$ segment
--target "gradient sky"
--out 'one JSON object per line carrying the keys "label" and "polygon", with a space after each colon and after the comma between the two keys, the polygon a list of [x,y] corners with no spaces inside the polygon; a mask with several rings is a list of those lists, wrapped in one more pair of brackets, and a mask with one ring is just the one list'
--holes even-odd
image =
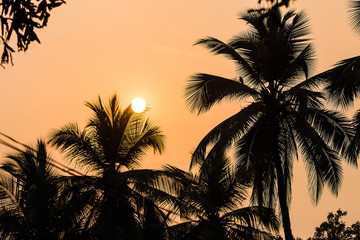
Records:
{"label": "gradient sky", "polygon": [[[152,108],[148,115],[156,124],[161,126],[167,138],[166,152],[161,156],[149,154],[142,167],[157,168],[164,164],[172,164],[187,170],[191,152],[206,133],[217,124],[240,109],[238,102],[229,103],[225,102],[215,107],[209,112],[199,116],[189,112],[184,103],[184,89],[186,81],[193,73],[201,72],[230,77],[236,76],[233,63],[219,56],[214,56],[206,50],[193,44],[197,39],[207,36],[212,36],[226,41],[238,32],[246,30],[246,26],[237,18],[239,12],[255,6],[258,0],[184,0],[180,1],[158,0],[149,1],[143,0],[120,1],[116,0],[97,1],[93,0],[68,0],[66,5],[54,10],[50,17],[49,26],[38,33],[42,44],[33,44],[27,52],[14,55],[14,66],[7,66],[5,70],[1,70],[0,105],[1,112],[0,131],[28,144],[34,143],[38,137],[46,138],[50,130],[75,121],[84,126],[91,113],[84,105],[85,101],[95,101],[98,95],[106,99],[116,92],[125,108],[135,96],[144,98]],[[293,7],[307,12],[311,21],[314,43],[317,55],[317,72],[326,70],[339,60],[360,54],[360,36],[356,36],[350,29],[347,19],[347,0],[297,0]],[[360,218],[359,200],[360,196],[358,189],[360,178],[359,171],[344,165],[345,178],[339,195],[336,199],[326,189],[318,206],[312,205],[306,189],[307,180],[302,163],[295,163],[291,216],[294,235],[305,239],[313,234],[314,228],[326,219],[327,213],[341,208],[349,212],[345,219],[349,225]],[[1,155],[10,151],[1,145]]]}

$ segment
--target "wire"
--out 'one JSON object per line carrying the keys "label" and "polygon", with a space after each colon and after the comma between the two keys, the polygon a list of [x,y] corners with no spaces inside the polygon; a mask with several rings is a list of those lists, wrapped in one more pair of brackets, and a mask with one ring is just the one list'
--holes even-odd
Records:
{"label": "wire", "polygon": [[[61,171],[69,174],[73,176],[86,176],[86,175],[76,170],[65,165],[54,159],[49,156],[46,157],[52,161],[50,162],[46,162],[50,165],[56,168]],[[1,135],[15,143],[20,145],[32,151],[36,152],[36,150],[29,146],[25,144],[18,141],[4,133],[0,132],[0,136]],[[2,139],[0,139],[0,144],[6,146],[15,150],[23,152],[23,150],[22,150],[10,143],[9,143]]]}
{"label": "wire", "polygon": [[[84,174],[59,162],[52,158],[48,156],[46,157],[52,161],[53,162],[45,162],[51,166],[56,168],[61,171],[73,176],[88,176]],[[10,140],[15,143],[20,145],[30,150],[35,152],[36,150],[33,148],[25,144],[20,142],[4,133],[0,132],[0,135]],[[17,151],[24,152],[24,151],[10,143],[2,139],[0,139],[0,144],[15,150]],[[175,215],[179,215],[177,213],[168,209],[159,206],[160,209],[169,213],[171,213]],[[176,223],[177,225],[179,222],[173,219],[171,221]],[[57,164],[61,166],[59,166],[55,165]]]}

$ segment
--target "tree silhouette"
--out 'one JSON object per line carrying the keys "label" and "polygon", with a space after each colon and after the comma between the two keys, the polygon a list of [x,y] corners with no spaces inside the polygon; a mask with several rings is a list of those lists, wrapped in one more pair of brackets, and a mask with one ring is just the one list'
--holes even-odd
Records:
{"label": "tree silhouette", "polygon": [[330,212],[327,217],[327,221],[322,223],[319,227],[316,227],[314,235],[312,238],[308,238],[308,240],[342,240],[351,239],[356,240],[360,239],[360,223],[359,221],[351,225],[351,227],[346,227],[346,223],[340,219],[348,214],[340,209],[334,213]]}
{"label": "tree silhouette", "polygon": [[[31,43],[34,41],[40,42],[35,31],[44,27],[47,25],[51,10],[65,3],[65,0],[0,0],[0,12],[1,34],[0,39],[3,46],[3,50],[1,56],[1,65],[12,63],[12,53],[15,52],[14,47],[11,47],[13,38],[16,42],[17,51],[26,51]],[[14,35],[17,39],[15,40]]]}
{"label": "tree silhouette", "polygon": [[89,202],[89,195],[85,195],[70,186],[68,177],[64,177],[57,175],[48,156],[44,141],[38,141],[36,150],[29,149],[7,156],[7,159],[0,167],[2,173],[0,185],[0,231],[2,239],[27,239],[31,240],[52,239],[71,239],[68,237],[78,234],[77,230],[80,229],[78,225]]}
{"label": "tree silhouette", "polygon": [[186,89],[186,100],[190,110],[200,113],[207,111],[215,104],[225,99],[242,101],[241,110],[221,123],[208,133],[198,145],[192,159],[191,166],[201,165],[209,145],[215,146],[209,151],[210,155],[229,147],[234,143],[238,168],[248,169],[253,175],[252,202],[274,208],[278,198],[286,240],[293,240],[288,207],[290,203],[293,160],[298,158],[298,152],[302,154],[308,176],[308,189],[314,204],[319,201],[324,184],[328,185],[333,194],[337,194],[342,178],[342,168],[338,153],[344,153],[352,135],[352,131],[348,120],[337,111],[327,110],[324,104],[324,94],[316,90],[323,83],[324,75],[309,77],[312,69],[314,49],[307,38],[309,22],[304,12],[297,13],[290,11],[282,15],[278,9],[272,9],[267,17],[258,12],[247,12],[240,17],[250,26],[250,30],[236,35],[227,44],[213,37],[201,39],[195,43],[205,47],[215,54],[223,55],[236,63],[240,76],[234,79],[230,79],[203,73],[196,74],[189,80]]}
{"label": "tree silhouette", "polygon": [[115,94],[110,100],[108,105],[104,105],[100,97],[96,103],[87,102],[86,106],[93,110],[93,115],[84,129],[80,130],[77,124],[73,123],[53,132],[50,142],[64,152],[69,159],[87,168],[91,173],[87,178],[98,191],[95,202],[90,210],[90,215],[85,227],[100,239],[140,239],[141,230],[141,223],[139,222],[145,206],[150,207],[147,195],[151,195],[151,191],[158,172],[154,170],[135,169],[139,164],[148,149],[152,149],[156,152],[162,152],[164,148],[164,137],[158,127],[153,125],[146,117],[145,113],[135,114],[129,105],[124,111],[120,107],[117,96]]}
{"label": "tree silhouette", "polygon": [[176,201],[172,204],[173,211],[178,212],[185,222],[172,226],[169,231],[176,236],[174,239],[188,240],[186,239],[199,240],[205,239],[210,240],[230,240],[253,239],[272,239],[272,234],[266,231],[273,231],[277,232],[279,227],[279,222],[273,210],[259,206],[245,207],[240,206],[246,198],[247,189],[249,188],[249,177],[243,172],[235,172],[230,163],[230,160],[221,154],[214,158],[210,155],[200,168],[198,173],[193,174],[171,166],[166,166],[166,171],[178,185],[177,197]]}

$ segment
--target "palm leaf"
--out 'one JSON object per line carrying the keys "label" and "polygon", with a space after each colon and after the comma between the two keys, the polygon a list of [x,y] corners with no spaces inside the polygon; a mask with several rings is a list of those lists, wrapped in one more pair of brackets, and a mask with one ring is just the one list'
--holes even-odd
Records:
{"label": "palm leaf", "polygon": [[358,34],[360,33],[360,1],[356,0],[351,0],[350,2],[350,6],[348,12],[349,12],[349,16],[350,24],[353,30]]}
{"label": "palm leaf", "polygon": [[197,111],[199,114],[209,110],[214,104],[219,102],[224,99],[243,99],[249,97],[255,98],[259,96],[258,92],[241,83],[240,82],[212,75],[199,73],[195,75],[189,80],[187,85],[185,94],[186,98],[186,102],[189,107],[191,111]]}
{"label": "palm leaf", "polygon": [[208,49],[212,52],[216,54],[222,54],[231,59],[235,61],[243,72],[244,73],[244,77],[247,77],[251,79],[257,79],[257,82],[260,82],[259,77],[259,76],[256,72],[241,55],[237,52],[231,47],[223,42],[215,38],[211,37],[207,37],[199,40],[194,44],[197,45],[201,45]]}
{"label": "palm leaf", "polygon": [[[313,128],[317,131],[324,141],[337,151],[344,154],[350,142],[353,137],[353,130],[348,119],[344,115],[334,111],[327,110],[315,108],[309,108],[302,113],[307,116],[308,122],[312,123]],[[351,162],[349,163],[356,164],[355,162]]]}
{"label": "palm leaf", "polygon": [[289,86],[294,80],[298,80],[299,76],[299,74],[304,74],[305,78],[308,79],[309,73],[312,69],[312,64],[314,61],[314,50],[311,44],[310,44],[305,47],[295,59],[290,63],[288,67],[284,73],[280,82],[286,86]]}
{"label": "palm leaf", "polygon": [[98,170],[105,166],[101,160],[101,156],[95,148],[91,135],[85,131],[81,131],[76,123],[71,123],[66,125],[62,128],[58,130],[55,130],[51,133],[49,143],[58,148],[60,148],[61,153],[65,153],[67,158],[71,161],[76,160],[88,166],[93,170]]}
{"label": "palm leaf", "polygon": [[303,10],[295,15],[290,25],[289,25],[287,30],[290,35],[291,43],[301,43],[305,41],[309,41],[308,40],[303,38],[307,36],[310,34],[309,26],[309,20],[307,16]]}
{"label": "palm leaf", "polygon": [[360,151],[360,111],[358,110],[355,114],[352,119],[352,126],[355,132],[355,133],[351,141],[347,151],[346,154],[346,158],[352,163],[356,166],[357,166],[357,161]]}
{"label": "palm leaf", "polygon": [[121,163],[119,164],[128,168],[131,168],[139,165],[139,162],[149,148],[151,148],[156,152],[162,153],[165,147],[164,145],[165,137],[162,133],[159,127],[155,126],[148,120],[139,121],[135,120],[130,122],[129,126],[121,143],[119,158],[117,162]]}
{"label": "palm leaf", "polygon": [[278,232],[280,227],[280,222],[274,210],[268,208],[257,206],[249,206],[251,207],[246,207],[235,210],[227,213],[222,216],[223,219],[231,219],[235,220],[239,223],[237,224],[246,225],[249,227],[260,226],[265,230],[272,232]]}
{"label": "palm leaf", "polygon": [[11,210],[9,211],[13,210],[17,212],[17,214],[23,215],[21,206],[19,205],[18,200],[20,192],[19,186],[15,179],[2,176],[0,179],[0,207],[4,209]]}
{"label": "palm leaf", "polygon": [[255,12],[244,11],[239,14],[239,19],[243,20],[252,27],[252,31],[250,31],[251,33],[258,34],[258,35],[260,38],[265,36],[267,33],[268,32],[263,20],[262,16]]}
{"label": "palm leaf", "polygon": [[286,104],[284,104],[284,108],[289,107],[296,109],[298,109],[298,111],[302,111],[303,109],[312,108],[323,108],[324,106],[323,102],[324,96],[321,92],[311,90],[303,88],[294,87],[286,91],[285,91],[281,94],[280,99],[286,101]]}
{"label": "palm leaf", "polygon": [[340,162],[341,162],[336,152],[330,148],[312,126],[305,120],[298,116],[294,122],[293,128],[296,132],[296,137],[303,155],[303,158],[308,176],[309,183],[308,188],[312,199],[315,204],[319,201],[322,191],[324,182],[327,183],[332,193],[337,195],[342,179],[342,168]]}
{"label": "palm leaf", "polygon": [[227,231],[228,238],[237,240],[239,239],[244,240],[248,239],[267,240],[271,240],[276,239],[271,233],[264,231],[261,230],[255,227],[244,226],[240,225],[235,225],[232,227],[227,228],[228,233]]}
{"label": "palm leaf", "polygon": [[196,165],[202,162],[203,159],[205,159],[206,149],[209,145],[214,144],[221,138],[223,143],[227,142],[228,143],[239,137],[249,129],[255,121],[257,121],[259,117],[264,109],[264,105],[260,102],[256,102],[242,109],[241,111],[225,120],[210,131],[201,141],[198,145],[193,154],[191,160],[190,169]]}
{"label": "palm leaf", "polygon": [[360,90],[360,55],[352,58],[346,59],[339,62],[331,69],[323,73],[323,75],[326,81],[326,91],[328,91],[330,99],[336,106],[340,106],[344,108],[352,106],[355,99],[359,94]]}
{"label": "palm leaf", "polygon": [[184,236],[189,232],[190,232],[194,225],[195,224],[191,221],[187,221],[189,222],[185,222],[170,226],[167,229],[167,233],[170,239],[183,239]]}
{"label": "palm leaf", "polygon": [[273,208],[275,203],[274,199],[277,199],[276,181],[277,175],[275,172],[275,167],[272,158],[273,155],[271,154],[273,147],[268,141],[273,138],[271,129],[275,126],[271,126],[266,116],[262,116],[252,127],[246,134],[235,143],[235,154],[237,167],[248,171],[252,176],[253,187],[251,199],[252,203]]}

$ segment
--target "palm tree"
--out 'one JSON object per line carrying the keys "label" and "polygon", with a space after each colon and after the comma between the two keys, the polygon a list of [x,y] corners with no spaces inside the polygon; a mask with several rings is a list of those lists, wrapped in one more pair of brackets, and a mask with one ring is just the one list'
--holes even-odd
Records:
{"label": "palm tree", "polygon": [[24,151],[20,150],[16,154],[8,155],[6,160],[0,167],[2,174],[0,185],[0,230],[2,239],[69,239],[68,236],[76,234],[77,226],[80,222],[89,200],[89,196],[86,196],[69,188],[67,177],[63,177],[57,174],[48,156],[45,143],[39,139],[36,150],[29,148]]}
{"label": "palm tree", "polygon": [[323,84],[323,74],[309,77],[313,61],[313,49],[307,38],[309,22],[304,12],[289,11],[282,16],[278,9],[272,9],[266,18],[257,12],[244,13],[240,18],[250,25],[250,30],[236,35],[227,44],[211,36],[195,42],[207,48],[215,54],[224,55],[235,62],[240,75],[235,80],[204,73],[195,74],[189,81],[186,90],[186,101],[191,110],[199,114],[209,110],[214,104],[223,100],[242,100],[241,110],[212,129],[197,146],[192,159],[191,167],[200,164],[206,153],[209,145],[214,146],[208,154],[214,154],[235,144],[235,152],[238,168],[246,169],[253,174],[252,202],[274,208],[278,200],[286,240],[293,240],[290,221],[289,210],[290,205],[293,160],[298,158],[298,152],[301,153],[308,175],[309,191],[314,203],[318,203],[324,184],[328,185],[333,194],[337,194],[342,178],[342,168],[338,153],[344,153],[352,135],[349,121],[339,112],[326,109],[324,105],[324,94],[316,90]]}
{"label": "palm tree", "polygon": [[272,235],[264,230],[277,232],[279,227],[279,222],[273,210],[259,206],[245,207],[240,207],[246,197],[249,186],[249,178],[246,174],[235,171],[228,158],[222,154],[218,154],[214,159],[210,155],[201,166],[198,174],[193,174],[171,166],[166,166],[166,172],[178,186],[177,197],[176,201],[172,205],[173,211],[179,212],[181,217],[187,221],[171,227],[168,231],[172,233],[173,239],[188,240],[186,239],[199,240],[205,239],[210,240],[230,240],[253,239],[271,239]]}
{"label": "palm tree", "polygon": [[134,169],[140,165],[140,161],[145,155],[146,151],[150,148],[157,152],[162,152],[164,148],[164,137],[158,127],[153,125],[147,118],[145,114],[135,114],[129,105],[124,111],[120,107],[118,99],[115,94],[110,100],[108,105],[104,105],[100,97],[96,103],[87,102],[86,106],[93,110],[93,115],[84,129],[80,130],[76,123],[68,124],[62,128],[53,132],[50,142],[66,154],[68,158],[85,167],[90,171],[88,178],[93,180],[92,184],[98,191],[95,202],[90,210],[90,215],[85,228],[94,233],[97,238],[104,239],[139,239],[140,229],[139,217],[142,212],[146,197],[151,194],[151,185],[158,171],[152,170]]}

